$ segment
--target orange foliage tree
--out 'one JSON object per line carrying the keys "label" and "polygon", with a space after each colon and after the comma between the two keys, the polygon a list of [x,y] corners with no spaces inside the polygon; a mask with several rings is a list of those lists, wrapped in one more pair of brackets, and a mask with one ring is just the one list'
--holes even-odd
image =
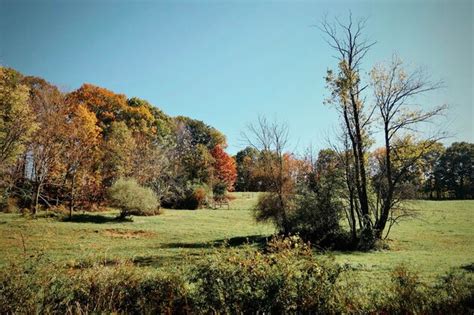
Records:
{"label": "orange foliage tree", "polygon": [[100,136],[101,130],[97,125],[97,119],[94,113],[87,109],[85,106],[80,105],[70,108],[66,126],[66,131],[64,135],[64,144],[66,149],[64,152],[64,163],[66,166],[66,179],[70,181],[69,190],[69,208],[71,217],[75,204],[77,191],[82,192],[84,187],[89,187],[96,178],[98,174],[94,172],[93,165],[98,159],[100,154],[99,147],[101,140]]}
{"label": "orange foliage tree", "polygon": [[155,123],[151,105],[145,102],[135,98],[128,100],[126,96],[122,94],[118,94],[104,88],[88,84],[84,84],[78,89],[67,95],[69,104],[82,105],[95,114],[98,121],[98,125],[103,131],[105,135],[107,135],[113,122],[118,121],[124,121],[130,129],[136,132],[156,133]]}
{"label": "orange foliage tree", "polygon": [[214,176],[218,182],[226,184],[227,190],[232,191],[237,177],[237,172],[235,160],[230,155],[229,156],[219,144],[211,150],[211,154],[214,159],[213,167],[214,169]]}

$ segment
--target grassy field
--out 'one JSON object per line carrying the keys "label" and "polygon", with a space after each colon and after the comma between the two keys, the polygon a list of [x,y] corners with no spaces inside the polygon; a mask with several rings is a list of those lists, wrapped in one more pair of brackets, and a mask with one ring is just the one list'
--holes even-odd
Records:
{"label": "grassy field", "polygon": [[[274,230],[271,225],[255,223],[250,210],[256,201],[257,194],[235,193],[236,199],[230,203],[230,207],[216,210],[206,209],[194,211],[182,210],[165,210],[162,215],[151,217],[134,217],[132,222],[117,222],[113,220],[117,212],[78,214],[73,222],[64,222],[54,218],[27,219],[17,214],[0,214],[0,266],[4,266],[9,262],[22,256],[42,253],[50,259],[69,265],[81,264],[96,260],[113,261],[126,258],[141,267],[165,267],[171,264],[188,264],[205,254],[214,246],[228,240],[230,245],[239,246],[248,240],[252,242],[272,234]],[[367,281],[382,279],[398,264],[403,263],[420,272],[422,278],[431,279],[450,270],[474,263],[474,201],[417,201],[413,203],[418,210],[418,217],[395,226],[389,240],[390,250],[362,253],[358,252],[328,253],[335,256],[336,261],[347,264]]]}

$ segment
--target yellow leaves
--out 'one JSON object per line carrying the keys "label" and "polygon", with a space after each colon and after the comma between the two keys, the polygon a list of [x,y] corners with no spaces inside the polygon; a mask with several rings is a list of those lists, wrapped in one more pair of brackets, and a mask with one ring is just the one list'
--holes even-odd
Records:
{"label": "yellow leaves", "polygon": [[25,149],[25,144],[32,134],[38,127],[34,120],[34,114],[28,101],[29,93],[28,87],[19,83],[19,74],[13,70],[0,67],[0,159],[0,168],[6,167],[16,159]]}
{"label": "yellow leaves", "polygon": [[154,121],[154,117],[151,111],[152,109],[148,102],[133,98],[129,104],[125,95],[121,94],[117,94],[109,90],[89,84],[85,84],[77,90],[69,94],[67,98],[69,104],[73,106],[82,105],[95,114],[98,120],[98,125],[107,133],[112,123],[116,121],[125,121],[128,127],[135,131],[149,133],[153,134],[154,129],[151,128]]}
{"label": "yellow leaves", "polygon": [[96,125],[98,121],[96,115],[92,112],[82,105],[79,105],[73,114],[73,124],[76,131],[81,138],[96,142],[97,141],[101,131],[101,128]]}

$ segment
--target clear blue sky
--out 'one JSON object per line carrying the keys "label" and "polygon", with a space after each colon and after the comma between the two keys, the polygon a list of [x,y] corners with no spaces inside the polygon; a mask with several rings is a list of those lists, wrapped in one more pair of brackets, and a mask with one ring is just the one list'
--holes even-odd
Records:
{"label": "clear blue sky", "polygon": [[451,109],[443,125],[454,135],[448,142],[464,140],[474,142],[473,120],[473,6],[471,1],[319,1],[162,1],[158,2],[126,1],[55,1],[0,1],[0,64],[14,68],[26,74],[40,76],[66,90],[76,89],[84,82],[92,83],[126,95],[144,98],[171,115],[183,115],[202,120],[224,132],[228,139],[230,152],[234,153],[241,147],[240,132],[260,113],[286,121],[290,127],[293,145],[301,149],[311,142],[317,147],[323,147],[337,125],[336,111],[322,104],[327,93],[323,78],[328,67],[334,67],[336,62],[320,31],[311,26],[321,21],[324,15],[346,17],[350,9],[355,17],[369,17],[366,35],[378,43],[366,58],[364,67],[367,72],[375,62],[388,60],[395,51],[408,63],[425,66],[433,76],[444,80],[446,88],[422,100],[429,105],[448,103]]}

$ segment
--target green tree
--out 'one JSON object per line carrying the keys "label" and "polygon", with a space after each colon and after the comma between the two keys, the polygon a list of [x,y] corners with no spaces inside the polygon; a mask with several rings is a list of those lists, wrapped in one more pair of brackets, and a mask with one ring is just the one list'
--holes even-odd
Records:
{"label": "green tree", "polygon": [[252,147],[246,147],[246,148],[238,152],[235,157],[237,170],[236,191],[258,191],[259,187],[258,183],[253,175],[253,172],[258,162],[259,154],[258,150]]}
{"label": "green tree", "polygon": [[449,197],[453,197],[457,199],[474,198],[474,144],[463,142],[456,142],[446,149],[445,153],[441,156],[437,171],[441,179],[442,185]]}
{"label": "green tree", "polygon": [[177,124],[185,128],[189,132],[191,144],[193,146],[200,144],[206,146],[210,150],[219,145],[226,147],[226,140],[224,135],[216,129],[208,125],[201,121],[182,116],[178,116],[176,119]]}
{"label": "green tree", "polygon": [[430,199],[441,199],[442,183],[441,173],[439,172],[441,159],[445,151],[445,147],[441,143],[437,142],[429,149],[423,157],[422,166],[423,173],[424,177],[423,187],[423,191],[425,194],[427,193]]}

